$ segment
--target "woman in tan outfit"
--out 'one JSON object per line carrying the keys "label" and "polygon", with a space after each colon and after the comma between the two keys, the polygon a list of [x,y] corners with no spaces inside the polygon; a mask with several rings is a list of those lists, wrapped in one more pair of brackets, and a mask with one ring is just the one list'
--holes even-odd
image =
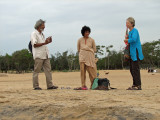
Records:
{"label": "woman in tan outfit", "polygon": [[96,48],[95,41],[90,37],[89,36],[89,35],[91,31],[89,27],[85,26],[84,26],[81,31],[83,37],[81,37],[78,41],[77,47],[79,54],[79,61],[80,65],[81,79],[82,87],[76,89],[81,90],[86,90],[88,89],[86,85],[86,70],[89,74],[89,76],[91,83],[91,87],[93,82],[93,80],[97,77],[96,73],[97,75],[95,60],[95,55],[94,53],[96,52]]}

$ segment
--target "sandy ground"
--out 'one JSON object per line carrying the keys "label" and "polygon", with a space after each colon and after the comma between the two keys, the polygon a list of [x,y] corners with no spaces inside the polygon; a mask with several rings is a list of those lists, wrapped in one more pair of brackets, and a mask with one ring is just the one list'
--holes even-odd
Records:
{"label": "sandy ground", "polygon": [[[40,86],[44,89],[41,91],[34,91],[32,87],[32,74],[14,74],[0,75],[0,120],[73,120],[71,119],[78,120],[160,120],[160,73],[154,74],[155,75],[149,74],[145,70],[141,71],[142,82],[143,86],[142,85],[143,91],[128,91],[125,89],[132,85],[132,79],[130,74],[128,70],[116,70],[112,71],[109,71],[109,75],[105,76],[104,71],[100,71],[100,77],[107,77],[110,81],[112,87],[116,87],[116,90],[103,91],[93,90],[81,91],[77,91],[73,90],[74,87],[80,87],[80,72],[53,72],[53,80],[55,84],[59,86],[59,90],[46,90],[45,76],[43,73],[39,74],[39,78]],[[87,82],[88,88],[90,85],[89,79],[87,75]],[[67,89],[68,86],[73,89]],[[61,89],[63,86],[65,89]]]}

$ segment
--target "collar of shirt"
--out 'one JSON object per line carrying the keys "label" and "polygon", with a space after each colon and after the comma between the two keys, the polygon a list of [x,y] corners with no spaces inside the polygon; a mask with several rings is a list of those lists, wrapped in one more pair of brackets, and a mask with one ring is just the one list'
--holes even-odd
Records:
{"label": "collar of shirt", "polygon": [[130,31],[128,32],[131,33],[136,29],[134,28]]}
{"label": "collar of shirt", "polygon": [[40,33],[36,28],[35,33],[39,35],[43,38],[45,38],[43,33],[42,32]]}
{"label": "collar of shirt", "polygon": [[43,36],[43,35],[42,31],[41,34],[36,28],[35,32],[38,34]]}

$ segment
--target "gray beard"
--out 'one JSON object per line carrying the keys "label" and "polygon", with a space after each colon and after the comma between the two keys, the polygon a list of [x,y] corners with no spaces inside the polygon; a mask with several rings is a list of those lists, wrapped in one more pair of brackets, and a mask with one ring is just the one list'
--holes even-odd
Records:
{"label": "gray beard", "polygon": [[43,30],[45,29],[40,29],[41,32],[45,31]]}

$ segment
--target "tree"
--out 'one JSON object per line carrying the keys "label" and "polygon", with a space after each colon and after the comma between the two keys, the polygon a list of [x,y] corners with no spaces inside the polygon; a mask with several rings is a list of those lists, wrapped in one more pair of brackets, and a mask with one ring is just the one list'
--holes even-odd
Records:
{"label": "tree", "polygon": [[74,60],[75,62],[75,56],[72,50],[69,52],[69,56],[68,54],[67,59],[70,72],[71,71],[72,71]]}
{"label": "tree", "polygon": [[29,70],[30,70],[31,66],[33,69],[33,64],[34,62],[32,56],[31,52],[30,54],[29,51],[26,49],[22,49],[22,50],[14,52],[12,55],[12,57],[13,63],[15,68],[18,73],[22,73],[22,71],[26,71],[25,72]]}
{"label": "tree", "polygon": [[[108,53],[108,58],[107,56],[108,60],[108,70],[109,68],[109,61],[110,51],[111,53],[110,49],[111,47],[112,49],[113,45],[109,45],[111,46],[106,47],[106,53]],[[105,63],[105,67],[106,69],[106,65]]]}
{"label": "tree", "polygon": [[7,72],[7,64],[5,60],[5,56],[0,56],[0,68],[3,74],[4,70],[5,72],[6,74]]}
{"label": "tree", "polygon": [[104,50],[102,50],[106,47],[104,45],[100,46],[101,45],[97,45],[96,48],[96,57],[104,55]]}
{"label": "tree", "polygon": [[147,42],[142,45],[144,57],[144,62],[142,62],[146,64],[150,66],[147,67],[151,67],[155,66],[159,67],[160,59],[160,41],[153,41],[151,42]]}
{"label": "tree", "polygon": [[[3,56],[4,55],[0,55],[0,71],[2,72],[6,72],[6,73],[10,70],[15,71],[16,69],[17,73],[20,73],[25,72],[33,70],[34,66],[34,61],[31,53],[26,49],[21,49],[23,50],[16,51],[11,55],[7,54]],[[97,50],[96,57],[99,57],[99,59],[97,63],[97,69],[106,69],[107,65],[108,67],[108,69],[119,69],[128,68],[129,66],[129,62],[125,62],[123,59],[123,50],[120,49],[120,51],[111,50],[112,47],[113,49],[113,45],[106,46],[102,45],[98,45],[96,46]],[[68,51],[68,50],[61,53],[57,52],[55,55],[51,55],[51,61],[50,59],[52,71],[53,70],[57,70],[59,71],[68,70],[72,71],[73,70],[78,70],[80,69],[79,62],[79,52],[75,53],[72,51]],[[156,40],[158,41],[147,42],[143,44],[142,43],[142,47],[144,58],[143,62],[142,60],[141,62],[141,66],[142,68],[157,67],[159,68],[160,66],[160,40]]]}
{"label": "tree", "polygon": [[121,56],[121,61],[122,69],[124,69],[124,53],[123,55],[124,48],[123,50],[121,45],[120,50],[120,52],[119,52]]}

